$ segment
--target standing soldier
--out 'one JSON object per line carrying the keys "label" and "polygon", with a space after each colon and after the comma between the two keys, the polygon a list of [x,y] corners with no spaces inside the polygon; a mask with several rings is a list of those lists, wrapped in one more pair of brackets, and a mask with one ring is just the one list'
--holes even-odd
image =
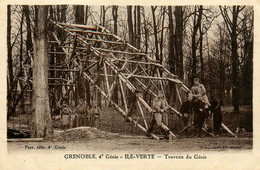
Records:
{"label": "standing soldier", "polygon": [[193,97],[192,93],[189,93],[188,96],[187,102],[186,100],[182,105],[180,109],[181,114],[182,112],[184,125],[185,126],[181,132],[182,134],[182,132],[186,132],[186,136],[188,135],[188,131],[190,131],[190,129],[192,126],[194,122],[193,104],[192,99],[193,101]]}
{"label": "standing soldier", "polygon": [[71,111],[67,104],[64,102],[61,109],[62,121],[62,126],[65,131],[69,128],[70,121],[70,117]]}
{"label": "standing soldier", "polygon": [[158,97],[153,100],[153,110],[154,108],[153,114],[152,121],[151,121],[149,129],[147,131],[147,135],[145,136],[150,136],[150,134],[153,130],[154,125],[157,124],[160,128],[164,130],[164,132],[161,132],[164,134],[164,138],[166,139],[169,132],[169,130],[163,126],[162,117],[162,116],[169,108],[167,101],[163,98],[163,92],[161,91],[158,92]]}
{"label": "standing soldier", "polygon": [[194,113],[194,124],[196,132],[196,135],[199,137],[201,137],[201,133],[204,122],[206,117],[208,116],[207,112],[204,108],[204,103],[200,100],[195,98],[194,101],[193,107]]}
{"label": "standing soldier", "polygon": [[70,120],[70,128],[72,128],[76,127],[76,111],[75,102],[73,99],[71,102],[71,108],[70,106],[71,111]]}
{"label": "standing soldier", "polygon": [[220,135],[220,131],[222,122],[222,116],[220,103],[213,97],[211,101],[211,105],[210,108],[209,108],[213,115],[214,133],[216,136],[217,137],[221,136]]}
{"label": "standing soldier", "polygon": [[77,116],[76,121],[76,127],[82,126],[86,126],[87,116],[87,111],[86,106],[83,100],[81,99],[80,98],[79,103],[76,109]]}
{"label": "standing soldier", "polygon": [[100,127],[101,115],[101,109],[98,107],[96,102],[94,102],[92,108],[90,110],[90,118],[91,126],[94,127],[98,128]]}

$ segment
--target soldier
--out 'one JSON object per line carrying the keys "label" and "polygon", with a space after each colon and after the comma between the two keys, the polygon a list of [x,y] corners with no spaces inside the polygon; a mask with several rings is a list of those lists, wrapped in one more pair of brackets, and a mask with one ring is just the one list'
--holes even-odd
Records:
{"label": "soldier", "polygon": [[214,134],[217,136],[215,137],[219,137],[220,133],[220,130],[222,122],[222,116],[220,103],[214,98],[213,99],[212,97],[211,104],[210,108],[209,108],[213,115],[214,127]]}
{"label": "soldier", "polygon": [[87,112],[88,114],[86,107],[86,105],[82,99],[80,99],[79,102],[78,106],[77,106],[75,111],[77,115],[76,120],[76,127],[82,126],[86,126],[87,116],[88,115]]}
{"label": "soldier", "polygon": [[200,84],[199,80],[200,79],[196,78],[194,80],[194,87],[193,85],[191,89],[193,96],[193,98],[201,100],[205,105],[205,108],[208,108],[210,105],[208,98],[206,94],[206,90],[203,84]]}
{"label": "soldier", "polygon": [[207,116],[208,115],[206,110],[204,108],[204,103],[200,100],[195,98],[194,101],[193,107],[194,111],[194,124],[197,136],[200,137],[201,137],[201,133],[202,129],[205,119]]}
{"label": "soldier", "polygon": [[71,108],[70,106],[71,111],[70,120],[70,128],[72,128],[76,127],[76,111],[75,102],[73,99],[71,102]]}
{"label": "soldier", "polygon": [[69,128],[70,121],[70,117],[71,111],[67,104],[64,102],[61,109],[62,121],[62,126],[65,131]]}
{"label": "soldier", "polygon": [[96,102],[94,102],[92,108],[90,110],[90,118],[91,126],[94,127],[98,128],[100,127],[101,115],[101,109],[98,107]]}
{"label": "soldier", "polygon": [[182,131],[181,130],[181,134],[182,132],[186,132],[186,136],[188,135],[188,131],[190,131],[190,129],[194,123],[193,105],[193,101],[192,103],[193,98],[193,94],[189,92],[187,101],[184,102],[181,107],[180,112],[182,113],[183,117],[184,127]]}
{"label": "soldier", "polygon": [[163,126],[162,118],[162,114],[164,114],[169,108],[167,101],[163,98],[163,92],[161,91],[158,92],[158,97],[153,100],[153,110],[154,108],[153,114],[152,121],[151,121],[149,129],[147,131],[146,137],[147,135],[149,138],[151,131],[152,133],[153,127],[156,123],[160,128],[164,130],[164,131],[161,132],[164,134],[164,138],[167,139],[169,134],[169,130]]}

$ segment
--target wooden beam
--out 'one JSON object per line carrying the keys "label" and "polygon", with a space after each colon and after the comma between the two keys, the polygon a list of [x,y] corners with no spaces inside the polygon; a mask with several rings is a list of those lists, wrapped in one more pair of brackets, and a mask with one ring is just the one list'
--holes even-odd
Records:
{"label": "wooden beam", "polygon": [[145,56],[147,54],[139,53],[134,53],[130,52],[120,51],[111,50],[100,48],[96,48],[94,47],[96,50],[104,52],[109,52],[122,54],[133,55]]}
{"label": "wooden beam", "polygon": [[48,54],[55,54],[66,55],[66,53],[64,52],[59,52],[49,51]]}
{"label": "wooden beam", "polygon": [[77,84],[64,84],[52,83],[47,84],[50,86],[75,86]]}
{"label": "wooden beam", "polygon": [[[161,65],[156,63],[141,61],[136,61],[128,59],[128,62],[131,63],[139,64],[150,65],[154,65],[160,67],[164,67]],[[115,61],[125,62],[125,59],[119,59],[115,58],[115,59],[112,60]]]}
{"label": "wooden beam", "polygon": [[181,104],[182,104],[182,100],[180,94],[177,84],[175,84],[177,95],[179,99],[180,103]]}
{"label": "wooden beam", "polygon": [[[97,24],[97,27],[101,28],[103,30],[107,33],[112,33],[104,27],[101,26]],[[119,41],[124,41],[124,39],[114,34],[113,33],[113,37],[117,39]]]}
{"label": "wooden beam", "polygon": [[126,114],[128,115],[129,109],[128,111],[127,103],[125,95],[125,93],[122,82],[119,78],[119,82],[122,96],[124,104]]}
{"label": "wooden beam", "polygon": [[62,23],[58,22],[57,24],[66,26],[70,27],[74,27],[83,29],[92,30],[96,30],[98,29],[94,26],[90,26],[78,24],[74,24]]}
{"label": "wooden beam", "polygon": [[146,129],[148,129],[148,125],[145,118],[141,105],[139,101],[138,100],[136,101],[141,114],[143,118]]}
{"label": "wooden beam", "polygon": [[107,70],[106,63],[103,63],[104,69],[105,78],[107,90],[107,92],[109,100],[111,99],[111,95],[110,91],[109,82],[107,74]]}
{"label": "wooden beam", "polygon": [[82,38],[88,41],[93,41],[107,43],[111,44],[124,45],[123,43],[111,41],[100,39],[96,39],[83,37],[85,38]]}
{"label": "wooden beam", "polygon": [[70,31],[84,33],[88,33],[102,35],[109,36],[113,36],[113,34],[102,32],[87,30],[80,30],[71,28],[70,30],[69,28]]}
{"label": "wooden beam", "polygon": [[238,137],[224,124],[223,122],[221,125],[223,128],[224,129],[230,134],[234,137]]}
{"label": "wooden beam", "polygon": [[49,71],[53,71],[66,72],[78,72],[80,70],[70,69],[49,69]]}
{"label": "wooden beam", "polygon": [[[165,98],[166,98],[164,89],[163,85],[162,80],[159,81],[161,88],[161,89]],[[158,68],[156,68],[157,73],[158,77],[161,77],[160,72]]]}

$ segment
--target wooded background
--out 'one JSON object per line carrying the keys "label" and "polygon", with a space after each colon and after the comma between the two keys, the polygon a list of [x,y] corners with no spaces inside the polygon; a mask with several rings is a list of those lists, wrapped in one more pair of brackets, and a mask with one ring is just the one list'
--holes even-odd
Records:
{"label": "wooded background", "polygon": [[[73,23],[91,25],[99,24],[105,27],[114,33],[122,37],[135,47],[140,48],[142,52],[150,54],[174,74],[178,75],[180,79],[190,88],[193,84],[193,79],[196,77],[200,78],[202,83],[206,86],[208,96],[217,98],[222,105],[234,105],[234,112],[239,112],[239,105],[252,105],[253,59],[254,20],[254,10],[252,6],[137,6],[98,6],[76,5],[34,6],[27,6],[13,5],[7,7],[8,16],[7,21],[8,68],[8,94],[7,98],[8,104],[8,117],[12,113],[16,111],[16,107],[20,104],[22,112],[25,112],[25,106],[28,98],[32,98],[31,93],[25,93],[33,89],[31,77],[34,75],[32,66],[34,62],[33,55],[37,50],[35,46],[37,39],[43,30],[43,34],[51,30],[49,20],[67,23]],[[176,92],[169,85],[167,96],[170,102],[174,102],[176,98]],[[79,80],[79,89],[84,89],[82,86],[86,84],[85,80]],[[52,61],[46,61],[48,65]],[[77,92],[80,95],[85,93]]]}

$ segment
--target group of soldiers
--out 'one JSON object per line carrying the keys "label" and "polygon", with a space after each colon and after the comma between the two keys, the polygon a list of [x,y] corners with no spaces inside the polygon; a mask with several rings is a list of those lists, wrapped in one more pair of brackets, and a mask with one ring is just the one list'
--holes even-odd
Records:
{"label": "group of soldiers", "polygon": [[[191,89],[191,92],[188,93],[188,97],[186,101],[182,105],[180,111],[182,115],[181,118],[177,118],[174,123],[177,124],[181,121],[184,125],[183,128],[178,131],[181,135],[183,134],[187,136],[192,135],[199,137],[201,137],[202,131],[203,130],[212,135],[218,136],[220,135],[220,131],[222,120],[221,108],[219,102],[213,97],[210,102],[206,94],[206,90],[203,84],[200,83],[198,78],[194,78],[194,85]],[[167,114],[168,114],[169,107],[165,98],[164,99],[163,91],[159,91],[157,96],[153,101],[153,115],[152,120],[146,134],[149,137],[153,130],[154,125],[157,124],[160,128],[163,135],[165,139],[169,139],[169,130],[164,124],[168,125],[168,118]]]}
{"label": "group of soldiers", "polygon": [[[182,115],[180,118],[176,118],[174,124],[177,124],[181,121],[184,126],[178,130],[179,134],[184,134],[187,136],[192,135],[196,136],[201,137],[202,131],[203,130],[212,135],[219,136],[222,120],[221,108],[219,102],[213,97],[210,102],[206,94],[206,90],[203,84],[200,83],[198,78],[194,78],[194,85],[191,90],[188,94],[187,100],[181,105],[180,111]],[[71,101],[69,107],[64,101],[62,105],[57,104],[60,111],[62,128],[65,130],[69,128],[84,126],[90,126],[99,128],[100,123],[101,119],[101,110],[95,101],[90,109],[89,108],[84,100],[80,99],[77,106],[75,106],[75,101]],[[162,133],[165,139],[169,139],[169,131],[171,131],[167,128],[168,122],[168,116],[169,106],[164,96],[163,90],[158,92],[158,97],[154,98],[153,103],[153,113],[151,122],[147,132],[146,136],[150,137],[156,123],[160,128]]]}
{"label": "group of soldiers", "polygon": [[77,106],[75,106],[75,101],[72,100],[70,104],[70,106],[64,101],[62,105],[57,104],[60,111],[61,123],[61,125],[62,129],[66,130],[69,128],[73,128],[83,126],[90,126],[99,128],[101,119],[101,109],[98,107],[96,102],[93,102],[92,108],[88,109],[89,108],[84,100],[80,99]]}

